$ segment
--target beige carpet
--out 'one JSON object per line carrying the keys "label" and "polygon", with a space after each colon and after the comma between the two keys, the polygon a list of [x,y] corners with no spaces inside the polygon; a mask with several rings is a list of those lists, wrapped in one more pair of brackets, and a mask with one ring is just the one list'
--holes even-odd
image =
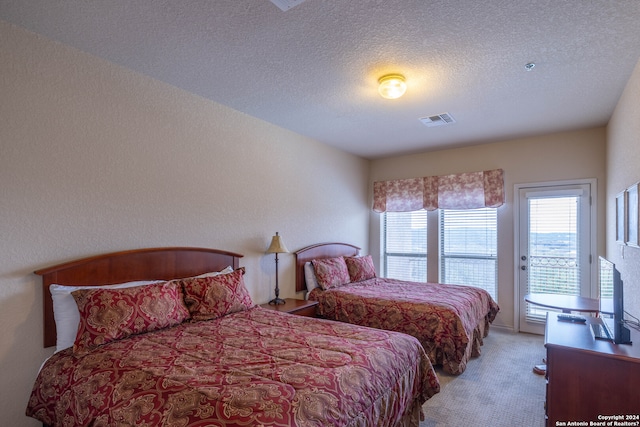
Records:
{"label": "beige carpet", "polygon": [[464,373],[458,376],[449,375],[436,367],[441,386],[441,391],[424,404],[425,419],[419,427],[472,426],[509,426],[544,427],[545,378],[532,372],[533,365],[540,363],[545,355],[544,340],[541,335],[519,334],[492,328],[489,335],[484,341],[481,356],[470,361]]}

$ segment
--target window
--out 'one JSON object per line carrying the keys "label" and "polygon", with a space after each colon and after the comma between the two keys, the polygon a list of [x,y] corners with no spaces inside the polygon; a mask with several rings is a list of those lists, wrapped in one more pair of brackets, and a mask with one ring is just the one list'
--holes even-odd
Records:
{"label": "window", "polygon": [[445,283],[475,286],[487,290],[496,301],[497,298],[497,210],[490,208],[467,210],[440,210],[440,282]]}
{"label": "window", "polygon": [[578,227],[579,201],[579,196],[571,197],[529,198],[529,264],[528,293],[548,293],[577,296],[581,295],[579,267],[580,251]]}
{"label": "window", "polygon": [[[494,207],[468,210],[440,210],[440,243],[439,264],[439,281],[443,283],[477,286],[486,290],[497,300],[497,211]],[[383,218],[382,236],[383,254],[383,276],[396,279],[423,282],[427,282],[427,240],[429,235],[427,231],[427,211],[421,210],[412,212],[385,212]],[[433,239],[437,238],[438,233],[433,233]],[[436,273],[431,280],[435,281]]]}
{"label": "window", "polygon": [[384,214],[383,225],[383,273],[385,277],[403,280],[425,282],[427,281],[427,211],[422,210],[411,212],[388,212]]}

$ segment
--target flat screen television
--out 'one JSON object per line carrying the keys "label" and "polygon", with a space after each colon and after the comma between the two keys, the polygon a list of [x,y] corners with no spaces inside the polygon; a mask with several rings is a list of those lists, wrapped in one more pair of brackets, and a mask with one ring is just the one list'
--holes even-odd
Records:
{"label": "flat screen television", "polygon": [[599,283],[600,293],[599,297],[600,315],[601,322],[594,324],[593,328],[595,337],[601,339],[607,339],[612,341],[617,344],[631,344],[630,337],[630,331],[624,324],[623,282],[620,273],[612,262],[603,257],[599,257]]}

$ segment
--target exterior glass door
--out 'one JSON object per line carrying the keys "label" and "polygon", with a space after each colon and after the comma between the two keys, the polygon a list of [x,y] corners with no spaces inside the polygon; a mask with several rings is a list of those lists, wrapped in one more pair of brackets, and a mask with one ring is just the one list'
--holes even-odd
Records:
{"label": "exterior glass door", "polygon": [[518,281],[520,299],[519,316],[520,330],[525,332],[542,333],[546,313],[552,310],[524,302],[524,294],[540,293],[581,296],[590,296],[591,288],[591,251],[590,184],[519,188],[519,216]]}

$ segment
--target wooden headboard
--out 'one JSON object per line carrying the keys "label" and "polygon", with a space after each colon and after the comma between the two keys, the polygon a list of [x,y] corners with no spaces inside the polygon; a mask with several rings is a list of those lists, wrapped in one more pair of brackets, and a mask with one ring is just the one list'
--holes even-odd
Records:
{"label": "wooden headboard", "polygon": [[355,256],[359,254],[360,248],[351,244],[343,243],[321,243],[308,246],[295,252],[296,262],[296,292],[307,291],[304,270],[305,263],[315,259],[332,258],[342,256]]}
{"label": "wooden headboard", "polygon": [[53,303],[49,288],[51,284],[75,286],[89,286],[121,283],[142,280],[169,280],[177,278],[188,277],[214,271],[219,271],[230,265],[235,269],[239,267],[239,260],[243,255],[214,249],[186,247],[169,247],[165,248],[150,248],[116,252],[81,259],[38,270],[34,273],[42,276],[43,284],[44,336],[44,347],[56,346],[56,330],[53,309]]}

